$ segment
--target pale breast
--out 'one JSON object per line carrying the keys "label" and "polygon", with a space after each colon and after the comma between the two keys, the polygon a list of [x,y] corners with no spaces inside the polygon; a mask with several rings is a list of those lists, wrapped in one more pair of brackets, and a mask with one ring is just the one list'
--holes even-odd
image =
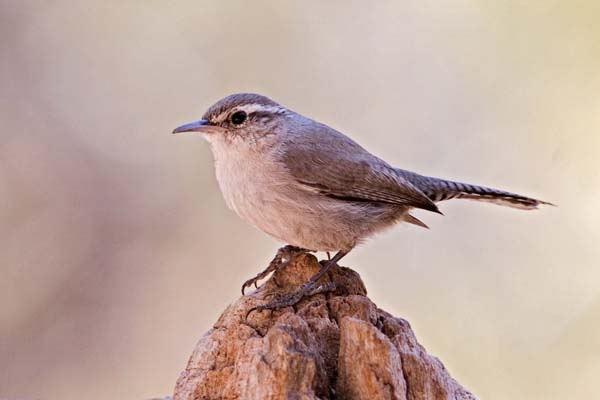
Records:
{"label": "pale breast", "polygon": [[288,239],[285,230],[282,226],[282,217],[293,215],[299,211],[289,210],[289,193],[290,177],[269,152],[257,152],[244,146],[228,147],[225,152],[218,144],[213,144],[217,179],[227,205],[243,219],[269,234],[283,241]]}
{"label": "pale breast", "polygon": [[219,143],[213,143],[217,179],[227,205],[243,219],[268,234],[286,243],[313,250],[334,251],[351,248],[362,238],[367,236],[386,225],[392,224],[399,216],[399,210],[387,207],[382,208],[365,204],[353,204],[324,196],[304,187],[293,178],[274,154],[267,151],[260,152],[240,146],[223,148]]}

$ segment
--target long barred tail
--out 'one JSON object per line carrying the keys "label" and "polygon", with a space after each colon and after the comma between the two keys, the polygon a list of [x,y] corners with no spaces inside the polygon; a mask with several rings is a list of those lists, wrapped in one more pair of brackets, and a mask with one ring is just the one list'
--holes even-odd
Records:
{"label": "long barred tail", "polygon": [[437,202],[457,198],[474,200],[493,203],[504,206],[527,210],[537,209],[541,205],[554,205],[554,204],[536,199],[496,189],[435,178],[423,176],[408,171],[400,170],[395,170],[414,184],[429,197],[432,201]]}
{"label": "long barred tail", "polygon": [[435,202],[457,198],[488,202],[504,206],[527,210],[537,209],[541,204],[552,205],[551,203],[513,193],[491,188],[450,181],[439,180],[437,187],[425,193]]}

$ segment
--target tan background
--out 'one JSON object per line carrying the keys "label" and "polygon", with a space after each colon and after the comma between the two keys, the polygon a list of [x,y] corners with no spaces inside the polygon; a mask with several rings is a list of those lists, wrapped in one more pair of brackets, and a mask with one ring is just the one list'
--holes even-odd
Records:
{"label": "tan background", "polygon": [[338,128],[395,165],[424,173],[500,187],[556,202],[560,207],[528,213],[470,202],[450,202],[440,206],[446,216],[418,213],[432,230],[401,225],[358,248],[343,263],[360,271],[374,300],[386,310],[409,319],[424,346],[442,359],[457,379],[485,399],[587,399],[597,397],[600,372],[600,160],[600,7],[597,1],[480,2],[476,1],[287,2],[31,1],[0,1],[0,396],[46,399],[141,399],[169,393],[195,342],[228,303],[238,296],[241,282],[264,266],[280,244],[242,222],[225,207],[216,184],[209,147],[198,135],[169,135],[175,125],[197,119],[210,104],[231,92],[254,91],[266,94],[293,109]]}

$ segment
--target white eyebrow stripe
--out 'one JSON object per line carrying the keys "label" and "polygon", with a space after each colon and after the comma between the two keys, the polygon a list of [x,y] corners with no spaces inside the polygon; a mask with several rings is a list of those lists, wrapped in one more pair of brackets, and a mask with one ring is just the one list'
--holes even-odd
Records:
{"label": "white eyebrow stripe", "polygon": [[236,107],[237,110],[244,111],[248,114],[255,112],[264,112],[277,113],[285,111],[285,108],[280,106],[265,105],[257,104],[247,104],[242,106]]}

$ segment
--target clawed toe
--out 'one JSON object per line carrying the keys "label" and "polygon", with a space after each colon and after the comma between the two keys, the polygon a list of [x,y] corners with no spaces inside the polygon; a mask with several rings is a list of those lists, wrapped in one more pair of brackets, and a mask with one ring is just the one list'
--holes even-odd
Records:
{"label": "clawed toe", "polygon": [[253,285],[256,287],[254,288],[258,288],[258,281],[261,279],[260,274],[244,282],[241,288],[242,295],[245,295],[245,289]]}
{"label": "clawed toe", "polygon": [[274,311],[295,305],[305,297],[307,297],[322,293],[330,292],[336,290],[336,284],[333,282],[329,282],[322,285],[318,285],[311,283],[304,284],[301,289],[295,292],[284,295],[279,299],[270,303],[253,307],[246,313],[246,319],[251,312],[256,311],[270,310]]}
{"label": "clawed toe", "polygon": [[258,289],[258,281],[268,276],[272,272],[276,271],[276,270],[286,266],[292,259],[296,254],[307,252],[307,250],[294,246],[288,245],[279,249],[277,253],[266,269],[261,272],[254,277],[244,282],[241,288],[242,295],[245,295],[245,289],[253,285]]}

